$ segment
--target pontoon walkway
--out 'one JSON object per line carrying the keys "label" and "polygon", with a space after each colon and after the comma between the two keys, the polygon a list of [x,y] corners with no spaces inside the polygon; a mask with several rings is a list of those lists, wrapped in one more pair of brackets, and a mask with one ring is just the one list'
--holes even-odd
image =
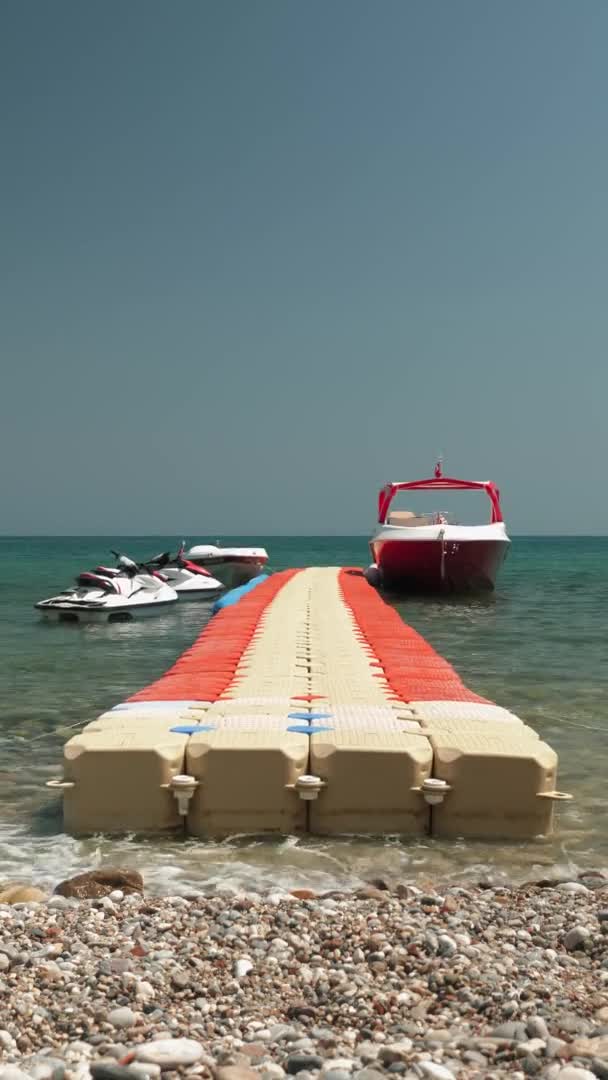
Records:
{"label": "pontoon walkway", "polygon": [[200,837],[248,833],[385,834],[521,838],[550,833],[555,800],[568,797],[556,791],[557,756],[519,717],[467,690],[452,667],[367,584],[360,570],[313,568],[275,574],[234,605],[217,614],[188,651],[156,682],[90,723],[64,747],[64,780],[50,783],[63,791],[65,827],[71,833],[161,832],[181,829]]}

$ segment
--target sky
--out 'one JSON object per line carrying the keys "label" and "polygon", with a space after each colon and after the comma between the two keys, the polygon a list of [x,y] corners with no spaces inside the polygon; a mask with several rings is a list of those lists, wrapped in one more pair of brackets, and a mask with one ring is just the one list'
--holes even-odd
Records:
{"label": "sky", "polygon": [[377,491],[385,482],[429,476],[440,451],[448,474],[499,483],[510,533],[608,533],[605,473],[608,309],[608,4],[603,0],[256,0],[3,0],[0,12],[0,532],[18,534],[369,534],[375,523]]}

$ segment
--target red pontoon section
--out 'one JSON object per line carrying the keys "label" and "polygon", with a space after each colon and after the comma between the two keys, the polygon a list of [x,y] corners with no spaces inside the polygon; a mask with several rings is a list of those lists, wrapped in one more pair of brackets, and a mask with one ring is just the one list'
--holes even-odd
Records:
{"label": "red pontoon section", "polygon": [[263,614],[283,587],[299,571],[287,570],[274,575],[247,594],[236,605],[219,611],[204,629],[195,642],[164,675],[147,687],[139,691],[127,700],[131,702],[186,700],[215,702],[232,682],[244,652],[252,640]]}
{"label": "red pontoon section", "polygon": [[375,654],[379,677],[385,679],[392,692],[402,701],[448,701],[492,703],[468,689],[449,663],[442,658],[424,638],[402,620],[394,608],[387,605],[369,585],[359,569],[342,569],[339,579],[343,597],[353,614],[364,642]]}

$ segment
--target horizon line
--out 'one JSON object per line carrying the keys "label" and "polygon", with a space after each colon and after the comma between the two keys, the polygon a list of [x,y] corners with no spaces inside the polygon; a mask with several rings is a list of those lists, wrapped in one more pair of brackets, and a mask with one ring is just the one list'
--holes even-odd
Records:
{"label": "horizon line", "polygon": [[[184,535],[180,533],[99,533],[0,533],[0,539],[89,539],[111,540],[116,537],[134,539],[165,539],[172,535],[176,537]],[[608,539],[608,533],[550,532],[510,533],[511,539]],[[369,534],[347,533],[267,533],[265,539],[352,539],[369,541]],[[251,533],[221,532],[211,531],[207,536],[225,537],[241,539],[247,539],[258,536],[255,532]]]}

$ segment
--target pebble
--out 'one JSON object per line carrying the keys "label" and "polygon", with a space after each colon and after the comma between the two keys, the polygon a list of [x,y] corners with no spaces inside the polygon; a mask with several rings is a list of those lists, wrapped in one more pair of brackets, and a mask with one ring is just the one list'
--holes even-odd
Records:
{"label": "pebble", "polygon": [[542,1038],[534,1038],[517,1044],[516,1051],[518,1056],[525,1057],[531,1054],[532,1055],[543,1054],[545,1050],[545,1040]]}
{"label": "pebble", "polygon": [[451,1070],[440,1064],[430,1061],[419,1061],[418,1068],[422,1071],[423,1075],[431,1080],[454,1080],[454,1074]]}
{"label": "pebble", "polygon": [[569,1065],[559,1069],[555,1074],[556,1080],[596,1080],[595,1074],[587,1069]]}
{"label": "pebble", "polygon": [[188,1038],[170,1038],[166,1039],[160,1039],[138,1045],[135,1049],[136,1060],[159,1065],[163,1069],[170,1069],[193,1064],[199,1061],[204,1052],[202,1045],[198,1041]]}
{"label": "pebble", "polygon": [[171,1070],[175,1080],[284,1080],[286,1073],[302,1080],[379,1080],[381,1076],[417,1080],[497,1080],[507,1074],[514,1079],[558,1080],[566,1069],[574,1080],[590,1071],[601,1080],[608,1080],[608,938],[599,891],[528,885],[522,888],[432,886],[383,888],[373,881],[355,894],[344,891],[331,897],[241,896],[225,890],[183,898],[144,898],[138,888],[120,898],[127,876],[95,879],[96,898],[80,900],[58,895],[36,907],[0,906],[1,1079],[3,1069],[14,1069],[35,1080],[151,1080]]}
{"label": "pebble", "polygon": [[538,1038],[546,1040],[549,1036],[549,1030],[543,1017],[539,1016],[531,1016],[526,1023],[526,1033],[531,1038]]}
{"label": "pebble", "polygon": [[322,1068],[323,1060],[320,1056],[312,1054],[300,1053],[295,1053],[288,1056],[286,1063],[286,1072],[291,1075],[296,1075],[302,1071],[316,1070]]}
{"label": "pebble", "polygon": [[126,1066],[114,1065],[103,1063],[91,1063],[90,1070],[93,1080],[129,1080],[133,1075],[130,1069]]}
{"label": "pebble", "polygon": [[566,1053],[568,1045],[564,1040],[551,1036],[549,1036],[545,1041],[545,1055],[547,1059],[552,1059],[564,1057]]}
{"label": "pebble", "polygon": [[237,960],[234,966],[234,974],[237,979],[240,979],[248,975],[253,969],[253,962],[248,958],[242,958]]}
{"label": "pebble", "polygon": [[215,1072],[215,1080],[259,1080],[259,1073],[255,1070],[246,1066],[229,1066],[228,1065],[218,1067]]}
{"label": "pebble", "polygon": [[569,951],[573,951],[582,948],[590,937],[590,932],[585,926],[577,926],[565,933],[563,940],[565,948]]}
{"label": "pebble", "polygon": [[395,1062],[402,1062],[407,1060],[412,1049],[413,1045],[412,1040],[408,1038],[399,1043],[391,1043],[380,1048],[378,1054],[378,1058],[386,1065],[390,1065]]}
{"label": "pebble", "polygon": [[118,1028],[128,1028],[133,1026],[137,1020],[136,1014],[128,1007],[120,1007],[109,1012],[107,1018],[109,1023]]}

